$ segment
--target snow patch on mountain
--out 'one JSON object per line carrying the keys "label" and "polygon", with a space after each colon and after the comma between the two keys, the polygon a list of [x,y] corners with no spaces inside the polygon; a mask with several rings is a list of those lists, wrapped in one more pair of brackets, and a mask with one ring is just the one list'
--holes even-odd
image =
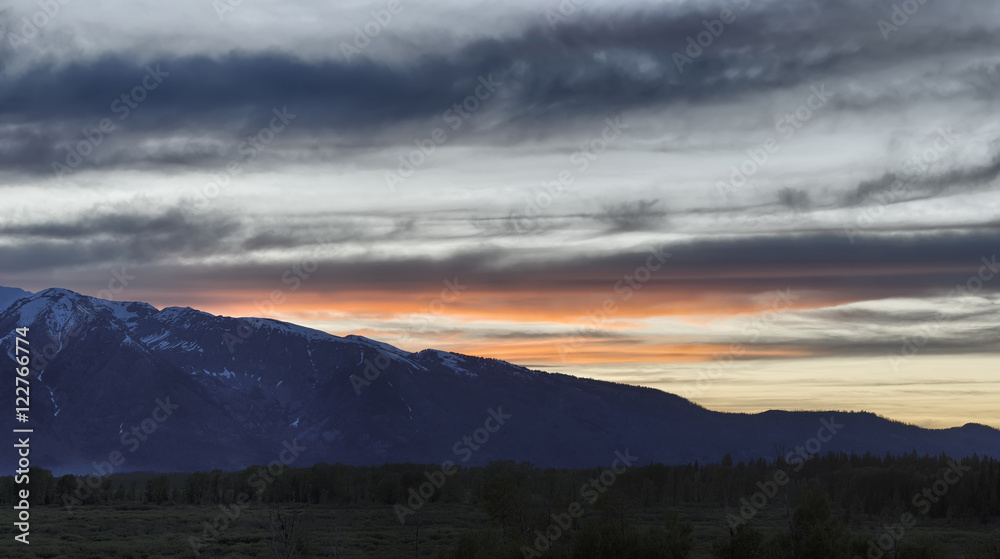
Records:
{"label": "snow patch on mountain", "polygon": [[53,404],[54,410],[54,417],[59,415],[60,409],[56,401],[54,393],[50,387],[43,385],[49,391],[51,403]]}
{"label": "snow patch on mountain", "polygon": [[73,315],[74,302],[62,296],[56,300],[36,296],[20,305],[17,310],[19,317],[19,322],[23,324],[33,324],[44,318],[45,325],[50,334],[60,334]]}
{"label": "snow patch on mountain", "polygon": [[168,323],[172,328],[189,328],[198,324],[201,320],[217,318],[212,315],[187,307],[168,307],[155,314],[154,318],[159,321]]}
{"label": "snow patch on mountain", "polygon": [[249,324],[258,330],[266,330],[285,334],[289,334],[303,336],[310,340],[343,341],[343,339],[326,332],[272,319],[258,318],[240,318],[239,320]]}
{"label": "snow patch on mountain", "polygon": [[447,367],[457,373],[462,373],[473,378],[478,377],[478,374],[472,372],[461,365],[465,363],[466,359],[458,355],[438,350],[431,350],[436,357],[440,360],[441,364]]}
{"label": "snow patch on mountain", "polygon": [[196,352],[200,354],[205,352],[196,341],[171,341],[161,338],[155,345],[147,344],[154,349],[161,350],[178,349],[184,352]]}
{"label": "snow patch on mountain", "polygon": [[[375,350],[384,355],[390,359],[397,361],[411,368],[426,370],[426,368],[410,359],[412,354],[388,344],[360,336],[356,335],[348,335],[343,338],[343,340],[359,344]],[[366,359],[363,349],[362,354],[358,364],[360,366]],[[377,363],[378,357],[368,357],[369,360]]]}
{"label": "snow patch on mountain", "polygon": [[134,326],[139,319],[159,312],[156,308],[151,305],[140,302],[123,302],[98,299],[91,299],[95,306],[102,307],[110,310],[114,317],[130,326]]}
{"label": "snow patch on mountain", "polygon": [[165,329],[157,333],[148,335],[140,339],[140,341],[146,344],[154,344],[164,339],[170,335],[170,330]]}
{"label": "snow patch on mountain", "polygon": [[354,341],[380,350],[393,355],[403,357],[407,357],[410,353],[389,344],[370,339],[362,336],[352,334],[345,336],[345,339]]}
{"label": "snow patch on mountain", "polygon": [[225,367],[221,373],[216,373],[206,369],[203,369],[204,374],[217,378],[235,379],[236,373],[232,372]]}

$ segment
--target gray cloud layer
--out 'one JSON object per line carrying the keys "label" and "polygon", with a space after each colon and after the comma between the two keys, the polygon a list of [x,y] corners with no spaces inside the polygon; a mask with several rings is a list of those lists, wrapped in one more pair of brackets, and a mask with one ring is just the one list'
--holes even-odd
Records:
{"label": "gray cloud layer", "polygon": [[[408,292],[438,289],[443,278],[460,277],[498,295],[606,293],[647,259],[646,246],[662,245],[675,256],[644,288],[651,305],[669,315],[672,303],[746,300],[785,287],[830,306],[899,297],[940,298],[993,261],[1000,226],[990,209],[1000,169],[1000,128],[992,123],[1000,85],[1000,15],[994,1],[928,2],[884,37],[879,21],[893,21],[894,1],[813,0],[802,2],[732,1],[582,8],[551,27],[542,12],[503,22],[496,32],[450,30],[430,5],[421,13],[438,24],[436,32],[401,20],[349,62],[336,49],[302,52],[291,46],[194,53],[170,42],[174,29],[114,51],[54,49],[57,33],[36,38],[37,58],[6,48],[0,88],[0,188],[52,190],[71,197],[72,211],[46,213],[44,205],[0,218],[0,277],[31,283],[73,277],[94,293],[114,267],[131,266],[148,290],[210,292],[226,289],[264,292],[322,239],[327,247],[306,289],[327,297],[350,291]],[[245,181],[205,211],[193,211],[182,194],[117,205],[94,200],[107,193],[144,191],[147,179],[162,179],[177,192],[245,155],[247,136],[258,134],[284,106],[296,119],[267,150],[252,150],[266,185]],[[931,311],[889,312],[840,308],[811,315],[804,328],[833,330],[822,342],[774,338],[772,347],[865,353],[882,351],[898,342],[879,327],[907,328],[935,316]],[[792,114],[824,83],[837,92],[742,189],[724,203],[712,188],[775,132],[775,119]],[[391,197],[372,192],[364,174],[380,175],[434,127],[448,128],[451,160],[441,153],[423,168],[449,171]],[[627,114],[631,137],[607,148],[610,156],[581,171],[572,160],[611,115]],[[539,184],[559,177],[560,166],[574,170],[578,180],[532,218],[529,234],[523,232],[522,191],[537,200]],[[52,162],[62,162],[104,118],[114,125],[67,183],[51,184]],[[965,310],[955,321],[968,325],[968,337],[944,336],[941,347],[982,351],[995,331],[983,314]],[[922,132],[955,124],[959,140],[938,150],[933,165],[907,166],[909,141],[922,150]],[[871,341],[837,329],[857,322],[872,330]],[[863,242],[849,241],[842,230],[883,212],[857,232]],[[1000,280],[983,281],[982,296],[994,297]],[[588,337],[635,341],[629,335],[592,332]],[[731,9],[734,22],[715,24],[722,8]],[[312,174],[328,162],[340,165],[327,175]],[[295,200],[312,213],[285,210]],[[480,199],[469,193],[493,180]],[[291,33],[271,43],[294,45]]]}
{"label": "gray cloud layer", "polygon": [[[890,3],[875,7],[857,2],[827,0],[797,3],[725,2],[735,18],[708,47],[688,51],[687,39],[706,31],[703,21],[719,18],[719,8],[690,4],[619,12],[607,18],[581,12],[552,28],[543,20],[507,37],[471,39],[456,50],[426,53],[402,63],[363,56],[350,62],[333,55],[325,60],[303,59],[289,53],[244,51],[220,56],[116,56],[44,63],[7,76],[0,85],[0,114],[9,125],[0,132],[0,166],[38,173],[51,173],[50,162],[64,159],[66,145],[81,141],[80,130],[108,116],[120,127],[89,165],[145,164],[156,167],[202,164],[232,155],[233,146],[188,141],[183,150],[171,145],[143,145],[143,141],[167,136],[224,138],[256,133],[276,106],[304,116],[295,124],[296,134],[321,134],[343,149],[411,142],[411,127],[425,124],[476,91],[481,76],[491,76],[501,84],[485,109],[493,118],[467,122],[480,133],[463,136],[470,143],[488,133],[491,142],[507,142],[556,132],[574,119],[681,104],[704,105],[747,98],[793,87],[846,79],[866,88],[838,96],[835,105],[856,108],[923,97],[954,98],[956,94],[996,100],[997,88],[987,80],[991,62],[983,62],[983,73],[968,72],[951,78],[958,84],[946,94],[931,85],[915,83],[904,93],[881,81],[922,76],[929,60],[967,56],[997,48],[996,20],[986,17],[995,6],[985,1],[966,1],[960,6],[930,2],[885,41],[876,22],[891,15]],[[111,105],[143,82],[146,63],[170,74],[121,122],[123,104]],[[692,61],[677,68],[681,53]]]}

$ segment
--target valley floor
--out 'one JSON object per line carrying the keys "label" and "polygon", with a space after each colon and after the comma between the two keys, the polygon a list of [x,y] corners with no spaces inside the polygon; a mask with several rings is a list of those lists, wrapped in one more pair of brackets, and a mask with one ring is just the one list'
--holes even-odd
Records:
{"label": "valley floor", "polygon": [[[15,543],[11,534],[0,545],[0,556],[13,559],[174,559],[204,557],[223,559],[273,559],[267,508],[259,505],[249,506],[196,555],[190,539],[203,537],[205,523],[214,521],[223,511],[219,506],[163,505],[158,506],[98,505],[78,507],[71,513],[60,507],[49,506],[32,509],[30,545]],[[390,505],[345,508],[316,505],[284,507],[283,513],[297,515],[307,548],[304,557],[350,559],[396,559],[417,557],[434,558],[454,545],[462,533],[491,528],[490,519],[481,507],[448,503],[430,503],[420,510],[419,536],[413,523],[400,524]],[[943,543],[950,557],[964,558],[975,544],[989,540],[1000,542],[1000,525],[934,519],[920,523],[907,534],[906,540],[929,536]],[[693,523],[695,542],[690,559],[712,558],[712,542],[726,536],[727,529],[721,509],[704,505],[681,505],[674,508],[682,519]],[[784,525],[784,510],[777,506],[763,510],[753,523],[764,532],[780,532]],[[633,513],[633,521],[639,528],[661,524],[666,508],[638,508]],[[857,519],[858,527],[875,527],[878,519]],[[561,557],[563,552],[554,550],[542,556]]]}

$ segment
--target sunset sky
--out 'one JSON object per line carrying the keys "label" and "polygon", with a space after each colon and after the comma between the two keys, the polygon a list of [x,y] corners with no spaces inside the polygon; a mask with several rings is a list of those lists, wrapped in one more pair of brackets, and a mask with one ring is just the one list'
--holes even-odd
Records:
{"label": "sunset sky", "polygon": [[0,104],[0,284],[34,291],[59,286],[91,295],[240,316],[267,316],[343,335],[360,334],[416,352],[427,347],[503,359],[535,368],[661,388],[718,410],[861,409],[934,428],[977,422],[999,427],[1000,190],[1000,4],[992,0],[897,2],[723,0],[715,2],[577,0],[285,2],[271,0],[69,2],[47,15],[37,2],[17,2],[2,13]]}

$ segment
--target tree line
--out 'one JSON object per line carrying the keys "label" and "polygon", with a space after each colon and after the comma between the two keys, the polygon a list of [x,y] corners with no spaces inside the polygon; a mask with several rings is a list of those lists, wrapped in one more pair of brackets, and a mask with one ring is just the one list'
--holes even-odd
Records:
{"label": "tree line", "polygon": [[[392,464],[371,467],[321,463],[304,469],[254,467],[235,472],[154,473],[150,472],[117,473],[104,476],[55,475],[37,466],[30,469],[32,505],[67,507],[122,504],[169,505],[228,505],[246,493],[257,503],[271,505],[392,506],[403,523],[418,524],[421,507],[429,503],[453,503],[481,507],[491,518],[490,526],[460,536],[448,558],[564,557],[569,558],[681,558],[689,556],[694,541],[693,524],[677,515],[674,508],[700,504],[715,510],[726,535],[714,542],[715,557],[736,558],[938,557],[935,544],[906,536],[908,517],[990,525],[1000,519],[1000,461],[976,456],[956,461],[944,456],[826,454],[795,464],[764,460],[735,461],[727,455],[719,464],[660,465],[634,466],[610,477],[606,468],[578,469],[540,468],[526,462],[501,461],[478,467],[456,467],[444,480],[438,465]],[[760,526],[758,513],[765,508],[782,512],[782,528]],[[0,497],[12,503],[16,488],[12,475],[0,478]],[[637,522],[638,510],[665,510],[655,523]],[[985,549],[981,557],[1000,559],[1000,549]]]}

